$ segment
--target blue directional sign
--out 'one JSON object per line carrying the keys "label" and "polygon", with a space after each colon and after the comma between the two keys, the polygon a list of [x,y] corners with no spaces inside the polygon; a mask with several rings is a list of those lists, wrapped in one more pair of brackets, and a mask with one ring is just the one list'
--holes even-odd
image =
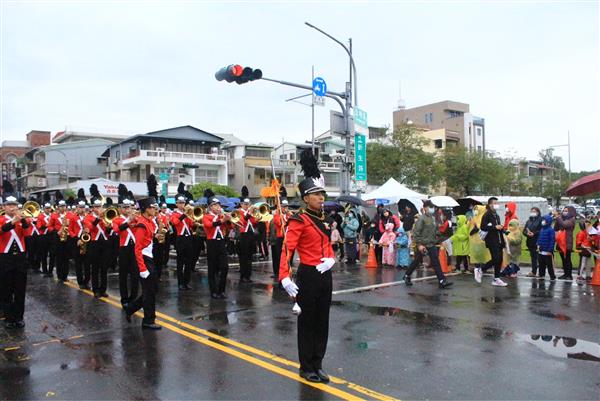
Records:
{"label": "blue directional sign", "polygon": [[327,86],[325,81],[324,79],[320,77],[315,77],[312,83],[313,93],[317,96],[325,96],[327,90]]}

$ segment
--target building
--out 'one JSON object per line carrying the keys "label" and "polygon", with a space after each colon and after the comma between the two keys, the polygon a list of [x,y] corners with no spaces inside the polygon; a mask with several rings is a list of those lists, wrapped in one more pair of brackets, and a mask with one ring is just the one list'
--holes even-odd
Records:
{"label": "building", "polygon": [[547,183],[556,182],[556,183],[560,182],[560,179],[555,168],[544,165],[541,161],[523,159],[513,160],[513,165],[515,173],[515,180],[512,185],[511,190],[515,192],[529,192],[530,190],[537,193],[541,193],[543,186]]}
{"label": "building", "polygon": [[91,139],[102,139],[107,140],[111,142],[119,142],[125,139],[131,135],[122,134],[118,134],[98,132],[90,132],[67,129],[65,131],[61,131],[56,133],[52,138],[52,143],[58,144],[62,143],[73,142]]}
{"label": "building", "polygon": [[25,193],[37,191],[44,188],[55,187],[63,185],[68,189],[74,181],[92,179],[103,177],[106,169],[106,158],[102,155],[112,142],[104,139],[89,139],[79,141],[39,147],[31,149],[25,156],[26,161],[21,175],[18,179],[19,190]]}
{"label": "building", "polygon": [[125,181],[140,182],[145,181],[150,174],[154,174],[158,180],[164,179],[168,184],[168,194],[174,194],[180,181],[190,186],[202,182],[210,182],[222,185],[227,185],[227,157],[225,152],[219,149],[223,143],[223,138],[188,125],[133,136],[109,146],[103,155],[108,161],[106,172],[107,178],[114,181]]}
{"label": "building", "polygon": [[448,147],[456,146],[460,143],[459,138],[456,132],[446,130],[442,128],[443,129],[422,130],[421,135],[425,138],[429,139],[431,141],[422,149],[426,152],[433,153],[437,151],[442,150]]}
{"label": "building", "polygon": [[2,142],[0,149],[0,159],[2,175],[2,181],[9,180],[16,185],[17,192],[21,190],[18,184],[18,179],[23,173],[25,161],[24,160],[26,154],[33,148],[50,144],[50,131],[31,130],[26,136],[26,141],[7,140]]}
{"label": "building", "polygon": [[485,120],[470,113],[470,105],[449,100],[412,108],[399,107],[393,114],[393,121],[394,127],[406,123],[411,122],[416,126],[431,130],[445,129],[445,138],[440,138],[445,143],[455,142],[471,151],[485,151]]}
{"label": "building", "polygon": [[[253,144],[247,143],[231,134],[219,134],[218,136],[223,138],[223,144],[221,148],[225,151],[227,155],[228,185],[240,193],[243,186],[247,186],[250,198],[259,198],[261,189],[271,184],[273,163],[272,164],[273,149],[273,145],[263,144]],[[289,172],[281,177],[286,182],[291,182],[291,176]]]}

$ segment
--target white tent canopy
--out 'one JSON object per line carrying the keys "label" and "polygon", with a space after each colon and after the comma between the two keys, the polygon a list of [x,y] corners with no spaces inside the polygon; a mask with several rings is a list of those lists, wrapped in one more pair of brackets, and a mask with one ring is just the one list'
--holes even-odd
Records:
{"label": "white tent canopy", "polygon": [[396,204],[400,199],[405,199],[413,203],[419,211],[422,207],[422,203],[424,199],[427,199],[427,195],[424,195],[412,190],[401,184],[393,178],[390,178],[389,180],[378,188],[360,197],[365,201],[375,201],[379,199],[387,200],[389,203]]}

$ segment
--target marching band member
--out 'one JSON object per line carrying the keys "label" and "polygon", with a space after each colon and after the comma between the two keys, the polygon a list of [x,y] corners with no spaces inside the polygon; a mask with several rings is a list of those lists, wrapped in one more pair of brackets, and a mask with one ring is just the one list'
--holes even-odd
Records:
{"label": "marching band member", "polygon": [[139,274],[135,260],[134,250],[135,244],[135,237],[131,226],[135,224],[136,219],[132,209],[133,201],[128,199],[119,199],[120,216],[115,217],[112,221],[112,230],[117,233],[119,237],[118,263],[119,267],[119,287],[122,305],[132,301],[137,298],[139,282],[138,278]]}
{"label": "marching band member", "polygon": [[69,219],[71,218],[70,214],[67,210],[67,206],[65,200],[59,200],[57,205],[58,207],[57,211],[53,213],[49,223],[51,228],[54,233],[54,244],[56,263],[57,278],[62,282],[66,282],[69,270],[69,266],[68,262],[69,258],[69,250],[67,244]]}
{"label": "marching band member", "polygon": [[0,289],[7,329],[22,328],[26,325],[23,320],[24,312],[27,276],[27,267],[25,238],[30,227],[29,223],[18,209],[18,203],[15,196],[10,195],[5,197],[4,202],[5,215],[0,216]]}
{"label": "marching band member", "polygon": [[193,253],[192,244],[192,230],[193,220],[185,213],[186,209],[186,196],[179,194],[176,199],[176,208],[171,217],[170,221],[174,228],[176,238],[175,243],[175,247],[177,254],[177,272],[178,286],[179,290],[186,290],[190,289],[189,284],[191,277],[191,273],[194,267],[192,264]]}
{"label": "marching band member", "polygon": [[255,234],[256,236],[255,227],[258,221],[251,212],[250,207],[250,200],[246,197],[241,203],[238,210],[240,218],[239,219],[239,258],[241,282],[248,283],[252,282],[251,277],[253,256],[256,249]]}
{"label": "marching band member", "polygon": [[38,252],[41,263],[42,271],[47,277],[53,277],[53,264],[48,267],[48,258],[51,245],[53,238],[53,230],[50,224],[52,213],[52,207],[50,203],[46,202],[43,206],[43,210],[38,217],[37,222],[37,228],[40,234],[38,241]]}
{"label": "marching band member", "polygon": [[219,200],[215,197],[206,200],[209,204],[208,208],[208,212],[204,214],[202,223],[206,234],[207,241],[207,250],[208,280],[212,299],[222,299],[226,298],[225,291],[226,280],[228,272],[228,264],[226,246],[226,241],[227,229],[230,224],[231,215],[227,214],[223,214]]}
{"label": "marching band member", "polygon": [[88,245],[88,252],[91,263],[92,283],[92,288],[95,297],[109,297],[106,292],[107,286],[107,264],[110,258],[106,230],[106,224],[104,220],[104,211],[101,199],[96,198],[92,200],[91,213],[84,219],[84,226],[86,230],[90,235],[91,239]]}
{"label": "marching band member", "polygon": [[[300,194],[307,207],[289,219],[284,247],[282,251],[279,278],[283,287],[290,296],[295,298],[301,309],[298,318],[298,347],[300,366],[300,376],[311,382],[328,382],[329,378],[323,369],[322,362],[327,348],[329,315],[332,293],[332,275],[330,270],[335,263],[335,256],[330,241],[330,228],[322,209],[325,197],[325,192],[316,159],[310,150],[306,150],[301,155],[300,161],[305,178],[299,185]],[[297,284],[293,282],[289,266],[289,259],[295,250],[301,258],[296,280]]]}
{"label": "marching band member", "polygon": [[172,213],[165,202],[161,203],[161,208],[160,215],[165,225],[166,232],[162,251],[162,260],[158,263],[160,263],[160,274],[158,278],[160,282],[160,275],[162,275],[162,271],[166,271],[168,263],[170,256],[170,246],[173,238],[173,234],[172,227],[170,223],[170,217]]}
{"label": "marching band member", "polygon": [[284,230],[286,230],[288,219],[292,216],[288,209],[288,201],[284,199],[280,201],[281,213],[277,209],[273,215],[273,228],[274,232],[272,236],[274,240],[271,245],[272,253],[273,277],[277,280],[279,276],[279,268],[281,259],[281,255],[284,237]]}
{"label": "marching band member", "polygon": [[167,258],[165,260],[165,255],[168,251],[168,236],[170,228],[169,220],[168,216],[157,209],[157,212],[155,218],[156,234],[161,234],[155,236],[153,247],[153,257],[156,273],[156,280],[160,282],[163,270],[166,269]]}
{"label": "marching band member", "polygon": [[134,228],[135,244],[134,252],[142,287],[142,294],[134,300],[123,305],[127,320],[131,322],[131,316],[136,312],[142,308],[144,309],[144,317],[142,323],[142,329],[159,330],[162,328],[155,323],[155,303],[156,279],[155,268],[153,258],[153,241],[155,237],[155,226],[154,219],[158,209],[155,198],[149,197],[138,200],[141,215],[136,219]]}
{"label": "marching band member", "polygon": [[26,250],[29,267],[35,272],[40,273],[40,264],[38,240],[40,236],[39,230],[37,228],[37,220],[38,216],[32,217],[28,220],[30,224],[29,233],[30,235],[26,237]]}
{"label": "marching band member", "polygon": [[84,232],[84,221],[86,216],[85,211],[86,202],[83,200],[78,200],[75,211],[69,223],[69,245],[71,258],[74,260],[77,280],[80,289],[89,289],[90,275],[90,263],[87,257],[87,244],[83,244],[81,238]]}

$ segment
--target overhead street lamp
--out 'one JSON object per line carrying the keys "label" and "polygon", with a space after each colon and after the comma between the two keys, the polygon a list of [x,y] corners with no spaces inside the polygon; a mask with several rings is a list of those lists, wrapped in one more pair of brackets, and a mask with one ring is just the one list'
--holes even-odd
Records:
{"label": "overhead street lamp", "polygon": [[570,133],[568,130],[567,136],[567,140],[568,138],[567,144],[558,145],[548,146],[548,148],[552,148],[567,147],[568,151],[568,165],[569,181],[571,181],[571,154],[570,137]]}

